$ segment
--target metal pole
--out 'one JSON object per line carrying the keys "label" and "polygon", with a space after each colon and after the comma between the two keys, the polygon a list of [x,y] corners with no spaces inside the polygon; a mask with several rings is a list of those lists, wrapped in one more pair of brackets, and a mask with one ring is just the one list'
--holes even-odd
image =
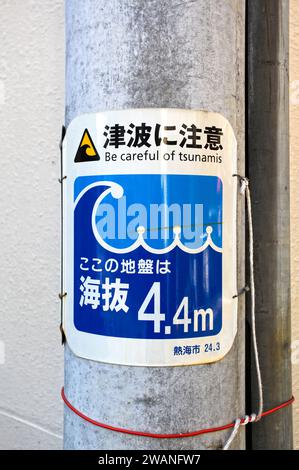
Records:
{"label": "metal pole", "polygon": [[[220,112],[231,122],[238,140],[239,173],[244,174],[244,65],[245,5],[243,0],[198,0],[193,2],[178,0],[165,1],[155,0],[84,0],[66,0],[66,124],[81,113],[137,107],[173,107],[205,109]],[[240,298],[238,334],[233,347],[224,359],[214,364],[199,366],[154,368],[118,366],[94,362],[75,357],[67,346],[65,350],[65,390],[70,401],[92,418],[117,426],[139,430],[164,433],[189,431],[230,422],[244,412],[244,299]],[[121,434],[97,428],[81,419],[65,407],[65,449],[214,449],[221,448],[230,431],[192,438],[175,440],[158,440]],[[244,285],[244,207],[242,201],[239,208],[238,259],[238,279],[240,287]],[[244,448],[243,428],[232,447]]]}
{"label": "metal pole", "polygon": [[[288,0],[251,0],[248,4],[248,137],[248,171],[251,184],[253,204],[253,222],[255,241],[255,269],[257,290],[256,295],[256,320],[264,391],[265,409],[270,408],[290,398],[292,394],[291,383],[290,340],[291,336],[290,323],[290,307],[289,196],[288,77]],[[283,411],[268,417],[252,427],[252,449],[292,449],[292,409],[288,408]],[[253,364],[252,377],[251,401],[253,411],[258,398]]]}

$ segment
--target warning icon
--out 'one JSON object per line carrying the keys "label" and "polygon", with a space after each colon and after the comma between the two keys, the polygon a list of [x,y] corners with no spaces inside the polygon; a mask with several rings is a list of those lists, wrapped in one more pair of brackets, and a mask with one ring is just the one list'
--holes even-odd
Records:
{"label": "warning icon", "polygon": [[87,129],[85,129],[76,154],[74,162],[87,162],[100,160],[100,158],[94,144],[90,135]]}

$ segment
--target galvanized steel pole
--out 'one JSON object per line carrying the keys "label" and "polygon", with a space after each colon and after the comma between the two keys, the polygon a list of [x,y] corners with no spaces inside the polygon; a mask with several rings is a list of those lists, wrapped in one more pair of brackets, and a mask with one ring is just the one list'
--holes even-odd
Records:
{"label": "galvanized steel pole", "polygon": [[[245,0],[199,0],[195,1],[173,0],[84,0],[66,0],[66,126],[74,118],[82,113],[139,107],[172,107],[205,109],[221,113],[231,122],[238,140],[238,172],[244,174],[244,116]],[[82,359],[73,355],[69,348],[65,348],[65,389],[67,397],[75,406],[94,419],[120,427],[161,433],[182,432],[228,423],[244,412],[244,297],[239,300],[238,333],[232,349],[223,360],[210,365],[177,367],[132,367],[104,364]],[[193,438],[173,440],[161,440],[125,435],[97,428],[81,419],[65,407],[65,449],[220,449],[231,431],[220,432]],[[244,285],[244,205],[241,197],[238,209],[238,282],[240,287]],[[244,427],[232,447],[244,449]]]}

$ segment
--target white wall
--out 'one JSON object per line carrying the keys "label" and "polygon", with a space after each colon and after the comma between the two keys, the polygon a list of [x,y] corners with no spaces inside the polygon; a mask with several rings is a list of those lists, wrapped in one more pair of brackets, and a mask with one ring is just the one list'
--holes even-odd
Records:
{"label": "white wall", "polygon": [[294,430],[294,447],[299,450],[299,349],[299,194],[298,190],[299,168],[299,161],[298,157],[299,147],[298,137],[299,133],[299,0],[291,0],[290,3],[290,172],[291,204],[291,299],[292,321],[292,351],[293,393],[296,398],[293,408]]}
{"label": "white wall", "polygon": [[[63,349],[60,344],[59,324],[60,318],[58,295],[59,289],[59,240],[60,188],[57,179],[59,175],[59,156],[58,145],[64,114],[64,0],[0,0],[0,7],[0,342],[0,449],[53,449],[62,447],[62,406],[60,398],[60,388],[63,383]],[[31,426],[38,426],[45,429],[36,429]]]}

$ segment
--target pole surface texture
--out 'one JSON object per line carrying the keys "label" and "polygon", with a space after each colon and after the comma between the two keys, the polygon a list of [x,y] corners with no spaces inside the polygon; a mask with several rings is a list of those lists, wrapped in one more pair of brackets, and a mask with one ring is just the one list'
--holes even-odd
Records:
{"label": "pole surface texture", "polygon": [[[289,399],[292,395],[291,380],[291,360],[290,343],[291,339],[290,316],[290,236],[289,225],[290,221],[289,206],[289,167],[288,46],[288,25],[289,5],[287,0],[253,0],[248,3],[248,109],[249,113],[248,126],[248,167],[252,193],[253,221],[255,243],[256,309],[257,336],[259,349],[264,392],[265,410]],[[270,416],[251,427],[253,449],[292,449],[292,410],[290,406],[282,412]],[[252,408],[255,409],[258,398],[255,380],[254,363],[252,361]]]}
{"label": "pole surface texture", "polygon": [[[66,125],[79,114],[107,110],[146,107],[163,107],[204,109],[221,113],[230,121],[238,141],[238,173],[244,174],[244,70],[245,0],[199,0],[195,1],[165,0],[66,0]],[[223,360],[209,365],[177,367],[131,367],[98,363],[77,357],[65,346],[65,392],[71,403],[88,416],[114,426],[158,433],[179,433],[225,424],[244,414],[244,299],[242,295],[239,300],[238,331],[233,347]],[[66,449],[220,449],[232,430],[184,439],[154,439],[121,434],[98,428],[84,421],[65,407],[64,445]],[[244,200],[239,196],[238,219],[238,287],[244,286]],[[231,447],[244,449],[244,427]]]}

